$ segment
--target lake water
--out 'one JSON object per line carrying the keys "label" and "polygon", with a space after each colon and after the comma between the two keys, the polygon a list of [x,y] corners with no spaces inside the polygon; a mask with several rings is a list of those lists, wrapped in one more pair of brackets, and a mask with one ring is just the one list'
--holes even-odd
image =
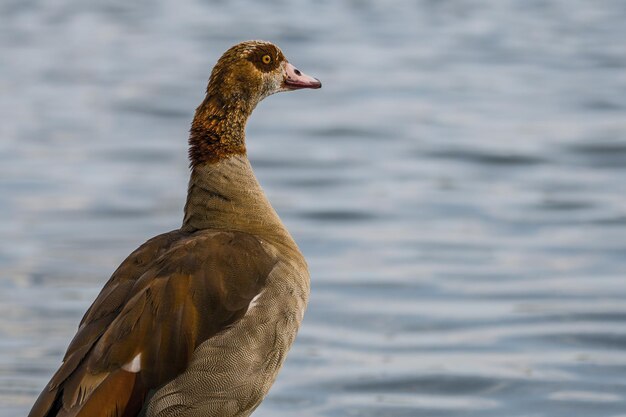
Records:
{"label": "lake water", "polygon": [[60,361],[82,315],[120,261],[147,238],[180,226],[187,182],[186,139],[193,111],[202,98],[210,69],[224,49],[244,39],[257,38],[275,41],[294,65],[324,81],[322,90],[275,95],[259,105],[248,125],[248,152],[262,185],[309,260],[313,293],[301,332],[270,395],[254,415],[258,417],[377,417],[626,416],[626,24],[626,3],[620,0],[322,1],[153,1],[3,0],[0,9],[0,417],[24,416]]}

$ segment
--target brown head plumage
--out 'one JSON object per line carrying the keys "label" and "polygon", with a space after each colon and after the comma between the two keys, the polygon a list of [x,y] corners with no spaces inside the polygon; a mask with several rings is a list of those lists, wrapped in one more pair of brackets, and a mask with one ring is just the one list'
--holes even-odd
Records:
{"label": "brown head plumage", "polygon": [[262,41],[247,41],[238,44],[227,50],[218,61],[210,76],[205,99],[197,109],[190,132],[190,143],[189,156],[192,167],[204,163],[211,163],[232,155],[245,154],[245,125],[249,116],[261,100],[274,93],[304,88],[321,88],[321,83],[315,78],[305,75],[288,62],[280,49],[271,43]]}

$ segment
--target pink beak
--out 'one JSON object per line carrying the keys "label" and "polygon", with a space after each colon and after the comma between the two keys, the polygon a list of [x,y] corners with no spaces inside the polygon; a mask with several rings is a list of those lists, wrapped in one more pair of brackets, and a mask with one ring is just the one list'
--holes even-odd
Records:
{"label": "pink beak", "polygon": [[307,88],[316,89],[321,88],[321,82],[317,79],[303,73],[293,66],[291,63],[287,62],[285,66],[286,73],[286,77],[284,81],[284,85],[290,89],[298,89]]}

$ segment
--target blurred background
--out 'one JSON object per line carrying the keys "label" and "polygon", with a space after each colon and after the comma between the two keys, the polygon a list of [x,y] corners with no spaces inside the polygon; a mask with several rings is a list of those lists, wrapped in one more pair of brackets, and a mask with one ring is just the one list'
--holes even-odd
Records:
{"label": "blurred background", "polygon": [[188,176],[186,144],[192,113],[202,99],[210,70],[223,51],[245,39],[266,39],[278,44],[292,63],[323,81],[323,89],[271,96],[258,107],[248,125],[248,153],[261,183],[308,259],[312,275],[312,296],[301,332],[270,395],[254,415],[259,417],[568,416],[626,416],[626,24],[625,1],[544,0],[296,1],[158,1],[1,0],[0,17],[0,417],[23,416],[56,369],[82,315],[115,268],[128,253],[151,236],[180,226]]}

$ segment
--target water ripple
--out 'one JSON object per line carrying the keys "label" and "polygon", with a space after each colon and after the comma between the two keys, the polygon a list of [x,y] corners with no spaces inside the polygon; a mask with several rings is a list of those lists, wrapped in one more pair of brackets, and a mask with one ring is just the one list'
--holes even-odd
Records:
{"label": "water ripple", "polygon": [[3,56],[0,83],[0,280],[0,417],[23,416],[57,367],[81,317],[112,271],[129,252],[153,235],[179,227],[188,181],[186,147],[190,118],[202,97],[211,66],[224,49],[245,38],[262,38],[276,42],[297,67],[322,79],[325,88],[270,97],[258,106],[247,126],[247,148],[262,185],[307,257],[312,275],[312,294],[301,332],[270,395],[254,415],[278,417],[362,416],[517,417],[623,416],[626,409],[626,121],[625,34],[626,8],[621,0],[471,1],[361,1],[311,3],[275,1],[105,2],[11,0],[0,3],[0,52]]}

